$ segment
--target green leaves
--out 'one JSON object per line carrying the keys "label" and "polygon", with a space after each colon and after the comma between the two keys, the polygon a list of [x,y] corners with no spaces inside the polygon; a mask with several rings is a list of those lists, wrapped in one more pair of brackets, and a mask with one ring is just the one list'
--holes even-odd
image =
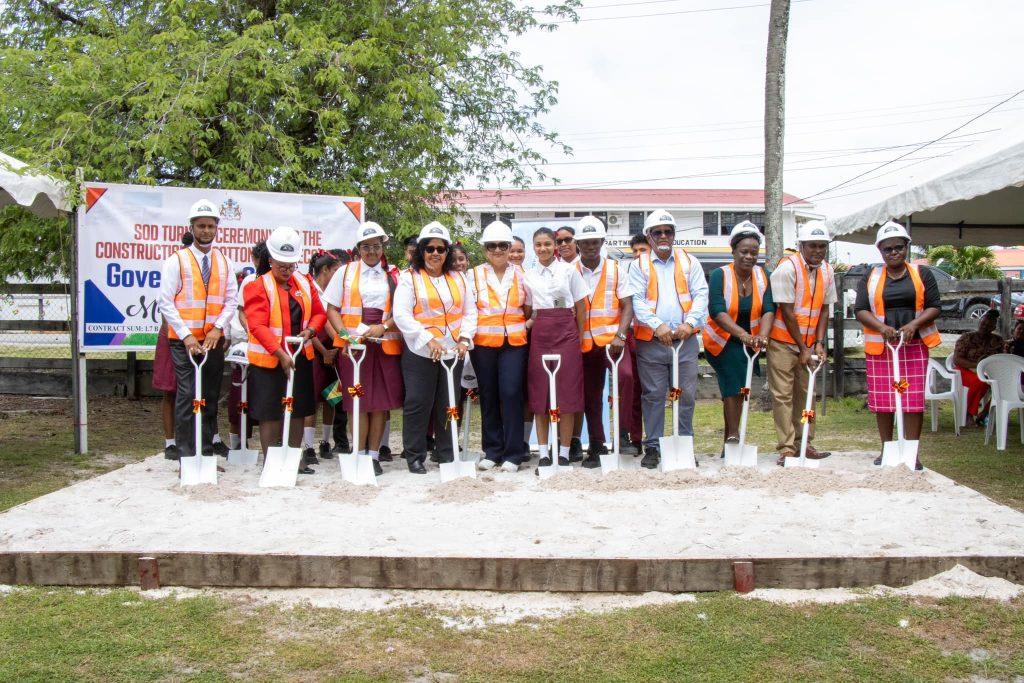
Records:
{"label": "green leaves", "polygon": [[1003,275],[997,266],[994,253],[990,248],[982,246],[972,246],[956,247],[949,245],[941,245],[930,248],[927,253],[927,257],[931,265],[938,267],[959,279],[1001,279]]}

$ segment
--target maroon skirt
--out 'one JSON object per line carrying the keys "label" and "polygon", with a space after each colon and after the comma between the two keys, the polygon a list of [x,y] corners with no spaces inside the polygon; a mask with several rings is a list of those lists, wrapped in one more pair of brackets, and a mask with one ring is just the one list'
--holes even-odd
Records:
{"label": "maroon skirt", "polygon": [[169,346],[168,327],[165,323],[161,326],[156,345],[153,363],[152,380],[152,386],[156,390],[172,393],[176,391],[176,377]]}
{"label": "maroon skirt", "polygon": [[[367,342],[365,356],[360,367],[360,383],[364,387],[365,393],[360,400],[360,412],[371,412],[388,411],[402,407],[404,400],[403,383],[400,364],[400,355],[386,355],[379,344]],[[352,413],[352,400],[346,389],[353,385],[353,364],[344,348],[337,355],[336,363],[344,391],[343,404],[345,412]],[[380,323],[383,318],[383,311],[379,309],[364,308],[362,323],[369,325]]]}
{"label": "maroon skirt", "polygon": [[556,395],[559,411],[564,414],[584,411],[584,403],[582,357],[576,320],[571,309],[539,309],[531,332],[527,375],[528,409],[532,414],[543,414],[549,410],[549,381],[541,360],[544,354],[561,354],[561,363],[556,376]]}

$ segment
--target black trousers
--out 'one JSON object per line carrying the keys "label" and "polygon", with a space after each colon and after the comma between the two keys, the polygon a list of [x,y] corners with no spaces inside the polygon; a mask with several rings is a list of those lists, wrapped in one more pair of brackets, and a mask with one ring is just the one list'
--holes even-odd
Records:
{"label": "black trousers", "polygon": [[485,457],[497,464],[507,460],[518,465],[524,460],[523,445],[524,414],[523,387],[529,346],[511,346],[506,342],[503,346],[496,348],[478,346],[471,351],[473,366],[478,379],[480,404],[482,417],[482,443]]}
{"label": "black trousers", "polygon": [[339,402],[334,408],[335,409],[332,427],[333,440],[335,445],[349,442],[347,433],[348,423],[348,416],[343,407],[343,402]]}
{"label": "black trousers", "polygon": [[[404,347],[401,359],[402,372],[405,389],[405,397],[403,409],[403,455],[410,462],[423,462],[427,454],[426,436],[428,424],[432,415],[435,427],[436,451],[440,462],[452,462],[454,452],[447,412],[449,406],[447,373],[440,363],[418,355]],[[463,364],[460,360],[454,368],[453,377],[457,401]]]}
{"label": "black trousers", "polygon": [[[182,457],[189,457],[196,454],[196,446],[194,442],[195,428],[193,401],[195,397],[195,370],[188,357],[188,352],[182,340],[170,340],[170,350],[175,372],[177,387],[175,406],[175,438]],[[207,351],[207,358],[202,367],[202,396],[206,403],[202,408],[202,454],[213,455],[212,439],[217,430],[217,412],[224,366],[224,352],[222,347]]]}

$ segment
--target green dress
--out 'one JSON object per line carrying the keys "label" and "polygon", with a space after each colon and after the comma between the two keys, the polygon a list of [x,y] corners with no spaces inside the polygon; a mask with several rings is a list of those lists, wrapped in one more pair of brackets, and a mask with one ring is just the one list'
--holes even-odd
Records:
{"label": "green dress", "polygon": [[[747,361],[741,344],[731,336],[718,357],[706,352],[706,358],[716,372],[722,398],[739,395],[741,388],[745,385]],[[718,268],[710,273],[709,286],[709,317],[713,319],[719,313],[728,313],[728,304],[724,297],[724,269]],[[739,307],[736,324],[746,331],[750,332],[750,316],[753,300],[752,295],[740,296],[738,300]],[[775,309],[769,282],[762,299],[762,312]],[[754,368],[755,374],[760,375],[760,356]],[[770,279],[770,273],[766,270],[766,276]],[[763,330],[764,335],[769,331]]]}

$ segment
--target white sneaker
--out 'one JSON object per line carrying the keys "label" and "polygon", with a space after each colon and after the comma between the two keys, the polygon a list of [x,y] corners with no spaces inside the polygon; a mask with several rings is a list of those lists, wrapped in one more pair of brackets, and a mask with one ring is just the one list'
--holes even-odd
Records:
{"label": "white sneaker", "polygon": [[477,464],[477,468],[481,471],[487,471],[495,467],[496,463],[486,458],[482,458]]}
{"label": "white sneaker", "polygon": [[513,473],[518,472],[520,466],[510,461],[505,461],[501,466],[501,471],[506,472]]}

